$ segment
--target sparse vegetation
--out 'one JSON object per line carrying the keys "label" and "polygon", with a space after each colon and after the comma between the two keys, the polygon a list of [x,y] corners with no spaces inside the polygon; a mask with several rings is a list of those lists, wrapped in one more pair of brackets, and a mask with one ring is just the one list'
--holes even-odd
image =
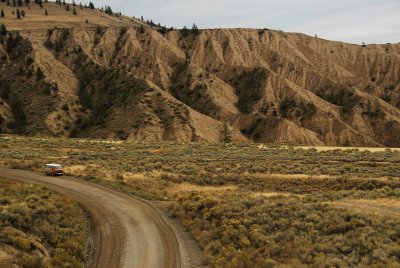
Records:
{"label": "sparse vegetation", "polygon": [[63,50],[66,44],[67,37],[70,35],[70,30],[68,29],[61,29],[59,33],[60,33],[57,37],[56,41],[55,42],[54,47],[55,51],[59,53],[60,52]]}
{"label": "sparse vegetation", "polygon": [[143,82],[133,78],[124,73],[112,68],[108,69],[103,69],[91,62],[83,56],[78,57],[76,58],[83,61],[76,65],[76,72],[79,78],[80,78],[79,93],[80,100],[83,107],[91,111],[91,116],[82,122],[79,127],[82,129],[86,129],[91,126],[98,126],[102,125],[106,122],[105,119],[110,115],[112,107],[123,107],[134,101],[140,94],[144,94],[150,88]]}
{"label": "sparse vegetation", "polygon": [[44,188],[15,182],[11,182],[0,178],[0,189],[1,193],[0,200],[0,250],[3,254],[0,260],[0,267],[13,267],[14,264],[20,267],[84,267],[84,235],[86,223],[82,209],[73,201],[70,198],[57,195]]}
{"label": "sparse vegetation", "polygon": [[[9,32],[5,41],[9,59],[14,63],[10,64],[4,61],[0,61],[0,67],[3,71],[0,75],[0,95],[6,100],[10,107],[13,114],[14,119],[8,126],[14,133],[21,134],[32,134],[38,131],[43,131],[45,128],[43,120],[49,113],[49,107],[53,107],[58,100],[58,96],[50,96],[55,89],[52,85],[45,81],[44,74],[40,68],[34,68],[32,57],[33,50],[30,42],[20,36],[18,32]],[[43,106],[43,102],[48,105]]]}
{"label": "sparse vegetation", "polygon": [[214,104],[208,91],[207,85],[203,83],[196,82],[188,71],[187,68],[187,63],[180,63],[176,68],[173,74],[170,90],[174,97],[186,104],[194,108],[204,114],[208,115],[213,116],[219,108]]}
{"label": "sparse vegetation", "polygon": [[331,89],[324,91],[320,91],[316,94],[321,98],[326,100],[331,103],[342,107],[343,112],[351,112],[354,107],[359,103],[360,99],[360,97],[354,94],[351,89],[336,89],[330,90]]}
{"label": "sparse vegetation", "polygon": [[297,108],[297,104],[296,103],[293,99],[285,98],[281,103],[280,108],[281,114],[285,117],[287,117],[291,111]]}
{"label": "sparse vegetation", "polygon": [[231,132],[229,128],[229,126],[227,122],[224,122],[223,127],[221,131],[221,142],[225,143],[229,143],[232,142]]}
{"label": "sparse vegetation", "polygon": [[253,108],[255,103],[260,100],[262,96],[264,91],[265,83],[269,75],[269,71],[265,69],[261,68],[257,68],[252,70],[241,70],[237,76],[233,77],[232,81],[232,85],[236,90],[237,94],[239,97],[238,107],[240,111],[247,114],[251,112]]}

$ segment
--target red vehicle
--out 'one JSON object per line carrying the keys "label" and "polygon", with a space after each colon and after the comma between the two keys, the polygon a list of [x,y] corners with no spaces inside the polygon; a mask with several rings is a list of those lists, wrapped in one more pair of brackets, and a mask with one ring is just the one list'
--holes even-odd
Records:
{"label": "red vehicle", "polygon": [[45,174],[48,176],[60,176],[64,175],[64,171],[62,165],[58,164],[46,164],[45,169]]}

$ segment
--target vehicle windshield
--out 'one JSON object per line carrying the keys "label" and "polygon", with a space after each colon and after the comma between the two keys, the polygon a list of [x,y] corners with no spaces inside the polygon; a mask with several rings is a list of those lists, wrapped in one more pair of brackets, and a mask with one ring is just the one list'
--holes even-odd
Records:
{"label": "vehicle windshield", "polygon": [[51,168],[62,169],[62,165],[47,165],[47,167]]}

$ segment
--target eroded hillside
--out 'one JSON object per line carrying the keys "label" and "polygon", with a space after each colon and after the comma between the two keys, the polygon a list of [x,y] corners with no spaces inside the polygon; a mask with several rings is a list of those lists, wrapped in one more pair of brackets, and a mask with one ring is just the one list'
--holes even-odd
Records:
{"label": "eroded hillside", "polygon": [[[196,141],[219,141],[224,121],[229,123],[234,140],[315,145],[400,146],[400,45],[396,44],[359,46],[324,40],[304,35],[269,30],[235,29],[203,30],[199,32],[169,31],[163,32],[143,25],[141,21],[121,16],[111,16],[97,10],[83,9],[75,16],[61,6],[51,3],[43,3],[53,15],[53,24],[41,23],[40,7],[32,3],[26,14],[37,11],[35,28],[24,26],[25,19],[0,19],[12,31],[3,37],[4,44],[0,45],[1,71],[0,129],[4,132],[14,132],[31,135],[46,135],[151,140]],[[6,3],[0,3],[3,9]]]}

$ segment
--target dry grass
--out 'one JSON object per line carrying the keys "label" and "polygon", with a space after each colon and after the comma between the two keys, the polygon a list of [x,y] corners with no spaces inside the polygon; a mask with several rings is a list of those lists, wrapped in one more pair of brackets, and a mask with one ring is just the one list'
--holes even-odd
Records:
{"label": "dry grass", "polygon": [[[282,196],[286,197],[293,196],[292,194],[276,192],[256,192],[252,194],[252,197],[257,198],[263,197],[268,198],[273,197]],[[299,196],[301,195],[297,195],[295,196]]]}
{"label": "dry grass", "polygon": [[[43,3],[43,8],[31,2],[29,10],[25,4],[19,10],[25,10],[26,14],[25,18],[19,20],[11,13],[16,11],[17,7],[7,6],[6,3],[0,3],[0,9],[3,9],[5,13],[5,18],[0,18],[0,23],[5,24],[8,30],[26,30],[53,29],[54,27],[63,28],[74,28],[97,27],[98,25],[106,27],[136,27],[141,24],[140,22],[131,18],[124,16],[110,16],[96,9],[92,10],[88,8],[80,10],[79,5],[76,7],[77,15],[72,15],[72,4],[70,7],[70,12],[66,11],[65,5],[58,5],[52,2],[47,3]],[[49,15],[45,17],[45,11],[47,9]],[[89,23],[85,23],[87,18]]]}
{"label": "dry grass", "polygon": [[396,218],[400,219],[400,199],[381,199],[373,200],[357,199],[355,200],[345,200],[337,202],[333,202],[332,204],[337,207],[344,208],[353,211],[361,213],[367,213],[372,214],[378,216],[387,216]]}
{"label": "dry grass", "polygon": [[215,186],[200,186],[187,183],[183,183],[181,184],[177,184],[172,187],[167,191],[171,193],[175,194],[187,192],[195,192],[200,193],[206,195],[213,195],[211,196],[226,194],[230,192],[237,192],[238,189],[237,186],[219,186],[221,187]]}
{"label": "dry grass", "polygon": [[[1,165],[11,167],[32,169],[42,172],[44,162],[61,162],[65,167],[68,174],[87,178],[93,180],[116,182],[122,186],[133,185],[142,191],[149,192],[161,198],[167,193],[171,193],[171,198],[178,190],[187,191],[198,191],[202,187],[213,187],[218,190],[224,187],[235,187],[238,191],[294,193],[292,194],[321,193],[325,191],[336,191],[356,189],[361,183],[370,183],[373,188],[392,187],[398,184],[400,156],[396,151],[384,151],[373,153],[366,151],[351,150],[343,151],[320,151],[312,149],[307,150],[295,148],[266,147],[261,151],[257,145],[249,144],[220,145],[216,144],[188,144],[119,142],[96,140],[74,140],[12,137],[2,136],[0,146]],[[123,176],[118,180],[114,179],[119,175]]]}

